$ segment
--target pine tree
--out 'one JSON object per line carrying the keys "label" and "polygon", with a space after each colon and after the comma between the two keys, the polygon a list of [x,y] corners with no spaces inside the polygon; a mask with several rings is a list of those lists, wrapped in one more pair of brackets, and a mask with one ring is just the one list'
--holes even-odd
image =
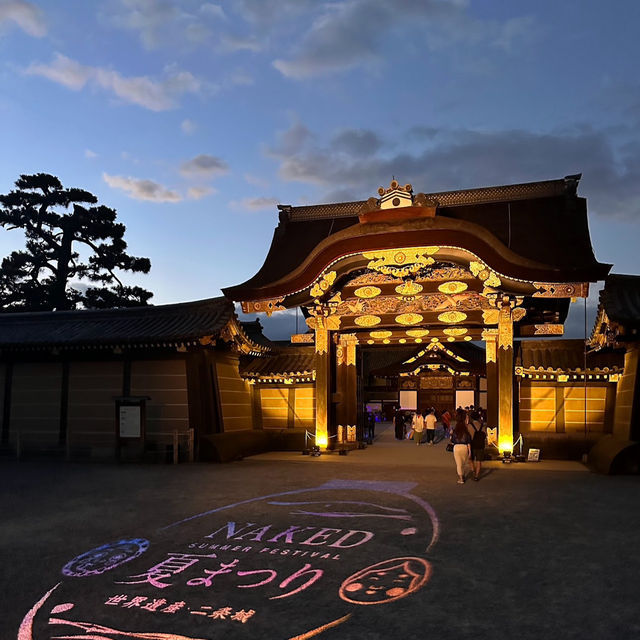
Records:
{"label": "pine tree", "polygon": [[79,188],[64,188],[57,177],[43,173],[22,176],[15,182],[16,189],[5,195],[0,195],[0,225],[6,229],[18,229],[23,231],[26,240],[24,250],[15,251],[2,260],[0,268],[0,311],[65,310],[79,308],[103,308],[146,305],[153,294],[139,287],[125,286],[117,275],[122,271],[148,273],[151,265],[149,259],[130,256],[126,251],[127,245],[124,240],[125,226],[116,221],[116,210],[99,204],[96,196]]}

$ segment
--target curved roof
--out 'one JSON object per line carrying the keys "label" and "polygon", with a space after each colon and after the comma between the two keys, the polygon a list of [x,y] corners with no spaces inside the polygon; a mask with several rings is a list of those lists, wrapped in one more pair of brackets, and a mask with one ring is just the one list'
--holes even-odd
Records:
{"label": "curved roof", "polygon": [[217,337],[226,325],[235,317],[233,304],[226,298],[218,297],[198,301],[167,305],[94,310],[6,313],[0,314],[0,348],[58,346],[155,344],[182,343],[208,336]]}
{"label": "curved roof", "polygon": [[600,293],[600,303],[610,320],[628,327],[640,327],[640,276],[616,274],[610,274],[606,279],[604,288]]}
{"label": "curved roof", "polygon": [[246,282],[223,290],[225,295],[237,301],[275,298],[306,287],[334,260],[357,251],[424,245],[443,245],[456,246],[472,251],[497,271],[517,278],[547,282],[596,281],[605,277],[611,266],[597,262],[591,245],[585,200],[575,195],[578,175],[559,180],[432,194],[428,196],[439,203],[436,218],[420,217],[419,207],[411,207],[417,214],[411,222],[363,224],[357,215],[364,202],[355,202],[299,207],[281,207],[280,222],[274,233],[271,246],[262,268]]}

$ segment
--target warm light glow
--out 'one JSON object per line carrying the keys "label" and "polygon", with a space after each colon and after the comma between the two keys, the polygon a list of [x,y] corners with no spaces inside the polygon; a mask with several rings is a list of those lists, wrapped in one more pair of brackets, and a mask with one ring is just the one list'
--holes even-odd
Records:
{"label": "warm light glow", "polygon": [[439,342],[439,338],[435,337],[434,337],[430,339],[432,343],[437,343]]}
{"label": "warm light glow", "polygon": [[404,338],[400,338],[399,341],[399,343],[403,344],[406,343],[406,339]]}
{"label": "warm light glow", "polygon": [[472,339],[472,337],[470,336],[465,336],[464,339],[466,341],[471,341]]}
{"label": "warm light glow", "polygon": [[500,453],[509,452],[510,454],[513,450],[513,445],[511,439],[505,438],[500,438],[498,447]]}
{"label": "warm light glow", "polygon": [[374,344],[375,342],[374,340],[370,339],[368,341],[367,339],[367,344]]}
{"label": "warm light glow", "polygon": [[443,293],[448,294],[456,294],[465,291],[468,287],[467,283],[456,281],[450,281],[442,284],[438,286],[438,290]]}
{"label": "warm light glow", "polygon": [[447,340],[449,342],[455,342],[456,338],[454,337],[448,337]]}
{"label": "warm light glow", "polygon": [[316,444],[322,448],[326,448],[328,445],[328,438],[326,434],[316,434]]}
{"label": "warm light glow", "polygon": [[419,314],[415,313],[408,313],[404,314],[396,315],[395,321],[400,324],[407,325],[414,325],[419,323],[423,321],[423,316]]}
{"label": "warm light glow", "polygon": [[369,299],[373,298],[377,296],[381,293],[381,289],[377,287],[373,286],[366,286],[358,288],[354,292],[354,296],[365,299]]}
{"label": "warm light glow", "polygon": [[390,340],[388,339],[384,339],[383,342],[385,344],[389,344],[390,342]]}
{"label": "warm light glow", "polygon": [[422,339],[420,338],[415,338],[414,341],[416,343],[421,343],[422,341]]}

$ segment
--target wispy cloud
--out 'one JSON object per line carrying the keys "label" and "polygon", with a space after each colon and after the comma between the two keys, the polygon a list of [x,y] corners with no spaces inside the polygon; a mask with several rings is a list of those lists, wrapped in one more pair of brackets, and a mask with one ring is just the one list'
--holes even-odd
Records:
{"label": "wispy cloud", "polygon": [[41,9],[32,3],[24,0],[0,0],[0,26],[6,23],[14,23],[27,34],[34,37],[43,37],[47,31],[45,20]]}
{"label": "wispy cloud", "polygon": [[213,194],[217,192],[213,187],[209,187],[205,186],[200,187],[196,186],[197,187],[189,187],[187,191],[187,196],[191,199],[198,200]]}
{"label": "wispy cloud", "polygon": [[98,155],[98,154],[90,149],[85,149],[85,150],[84,154],[87,159],[93,159],[99,156]]}
{"label": "wispy cloud", "polygon": [[163,111],[176,107],[178,98],[184,93],[197,93],[201,88],[201,82],[188,71],[171,70],[162,81],[154,80],[146,76],[126,77],[116,71],[101,67],[86,66],[57,52],[51,64],[31,64],[26,70],[26,74],[41,76],[73,90],[80,90],[89,84],[96,86],[113,94],[125,102],[137,105],[153,111]]}
{"label": "wispy cloud", "polygon": [[103,180],[111,187],[123,191],[130,197],[134,199],[162,203],[168,202],[171,203],[179,202],[183,199],[181,195],[154,181],[147,179],[142,179],[130,177],[118,176],[102,173]]}
{"label": "wispy cloud", "polygon": [[278,198],[270,197],[258,197],[254,198],[247,198],[237,201],[231,201],[230,206],[234,209],[238,210],[255,211],[265,210],[269,209],[273,210],[279,202]]}
{"label": "wispy cloud", "polygon": [[195,131],[197,127],[195,123],[191,120],[190,119],[186,119],[182,121],[180,126],[182,131],[186,134],[190,135],[195,132]]}
{"label": "wispy cloud", "polygon": [[191,179],[198,178],[213,178],[228,173],[229,167],[225,161],[217,157],[206,154],[200,154],[192,159],[183,163],[180,168],[181,175]]}

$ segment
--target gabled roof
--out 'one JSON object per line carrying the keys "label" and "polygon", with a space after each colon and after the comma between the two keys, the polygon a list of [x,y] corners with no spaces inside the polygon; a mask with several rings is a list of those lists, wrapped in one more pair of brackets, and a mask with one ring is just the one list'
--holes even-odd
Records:
{"label": "gabled roof", "polygon": [[0,348],[26,348],[83,346],[94,345],[129,346],[133,345],[160,346],[189,343],[204,338],[217,338],[228,323],[235,318],[233,303],[223,297],[176,304],[100,310],[87,310],[8,313],[0,314]]}

